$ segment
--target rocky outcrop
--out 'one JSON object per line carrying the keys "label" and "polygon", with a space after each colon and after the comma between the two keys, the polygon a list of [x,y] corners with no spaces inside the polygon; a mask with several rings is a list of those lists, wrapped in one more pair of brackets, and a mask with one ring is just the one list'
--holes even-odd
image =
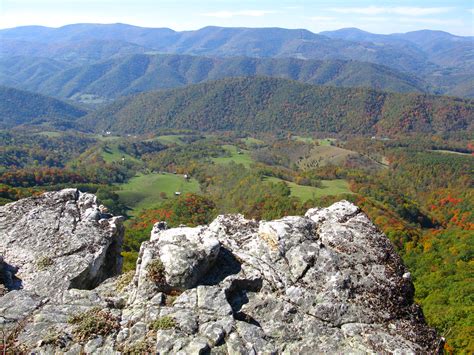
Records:
{"label": "rocky outcrop", "polygon": [[[105,280],[120,273],[122,266],[120,253],[123,239],[123,228],[120,217],[101,214],[94,195],[80,192],[75,189],[68,189],[58,192],[46,193],[40,196],[25,199],[0,207],[0,283],[1,287],[0,298],[0,329],[7,344],[2,347],[23,346],[24,344],[16,338],[24,328],[28,329],[29,323],[36,312],[45,312],[51,303],[64,304],[70,289],[93,289]],[[49,326],[42,327],[33,322],[36,333],[44,335]],[[60,314],[53,313],[49,316],[56,322],[60,318]],[[13,352],[23,350],[23,348],[9,349]],[[78,307],[70,306],[71,311]]]}
{"label": "rocky outcrop", "polygon": [[[149,242],[143,243],[134,273],[107,280],[93,290],[66,288],[61,294],[46,301],[30,290],[12,291],[0,298],[0,305],[8,305],[8,312],[24,314],[26,320],[16,334],[16,343],[38,353],[53,353],[59,351],[71,353],[110,353],[116,351],[127,353],[233,354],[352,353],[380,352],[397,353],[418,353],[435,352],[442,347],[442,339],[426,325],[420,308],[413,303],[414,288],[409,274],[389,242],[357,207],[350,203],[343,201],[323,209],[310,209],[304,217],[286,217],[279,220],[255,222],[238,215],[220,216],[208,226],[168,229],[163,222],[155,225]],[[100,228],[101,222],[94,219],[88,222]],[[78,207],[79,197],[74,200]]]}
{"label": "rocky outcrop", "polygon": [[58,291],[72,288],[89,289],[96,287],[104,280],[121,272],[121,252],[123,233],[121,218],[101,214],[94,195],[80,192],[75,189],[67,189],[59,192],[46,193],[38,197],[27,198],[0,208],[0,254],[3,258],[5,283],[7,288],[30,290],[42,296],[56,295]]}

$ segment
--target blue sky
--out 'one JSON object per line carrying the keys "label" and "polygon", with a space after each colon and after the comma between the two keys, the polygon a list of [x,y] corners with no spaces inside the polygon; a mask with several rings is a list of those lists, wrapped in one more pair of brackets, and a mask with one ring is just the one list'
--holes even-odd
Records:
{"label": "blue sky", "polygon": [[330,1],[242,0],[198,0],[173,1],[169,0],[0,0],[0,28],[6,28],[27,25],[42,25],[56,27],[73,23],[126,23],[140,26],[155,27],[167,27],[177,30],[194,30],[208,25],[225,26],[305,28],[315,32],[350,27],[357,27],[364,30],[377,33],[405,32],[422,29],[444,30],[459,35],[474,35],[474,0],[428,1],[384,1],[366,1],[334,0]]}

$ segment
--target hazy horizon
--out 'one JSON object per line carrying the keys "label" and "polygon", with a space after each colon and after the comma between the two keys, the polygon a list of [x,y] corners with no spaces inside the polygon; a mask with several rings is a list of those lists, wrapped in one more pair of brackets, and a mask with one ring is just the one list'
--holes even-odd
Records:
{"label": "hazy horizon", "polygon": [[154,1],[150,0],[125,0],[118,3],[111,0],[45,0],[40,2],[33,0],[0,0],[0,29],[5,29],[26,26],[43,26],[55,28],[70,24],[87,23],[108,24],[123,23],[141,27],[168,28],[178,31],[194,30],[208,26],[261,28],[276,27],[291,29],[306,29],[315,33],[353,27],[369,32],[379,34],[404,33],[426,29],[443,31],[460,36],[474,36],[474,9],[471,1],[461,0],[448,1],[400,0],[394,5],[392,1],[382,0],[378,1],[368,0],[353,2],[346,0],[320,1],[308,3],[308,1],[262,0],[258,2],[246,0],[212,0],[204,2],[191,0],[186,0],[178,2],[169,0]]}
{"label": "hazy horizon", "polygon": [[312,31],[306,28],[289,28],[277,26],[224,26],[208,25],[196,28],[184,30],[179,30],[168,27],[163,27],[143,26],[120,22],[110,23],[78,22],[80,23],[70,23],[59,26],[31,25],[26,25],[4,28],[0,27],[0,31],[19,28],[38,27],[54,29],[58,29],[70,26],[89,25],[109,26],[120,25],[142,28],[153,29],[168,29],[177,32],[198,31],[207,27],[232,28],[266,29],[275,28],[289,30],[305,30],[317,34],[334,31],[347,30],[356,30],[378,35],[387,35],[402,34],[412,32],[424,31],[443,32],[459,37],[474,37],[474,35],[459,35],[448,31],[440,30],[436,30],[428,28],[424,28],[416,30],[404,32],[380,33],[368,31],[355,27],[343,27],[332,30],[324,30],[317,32]]}

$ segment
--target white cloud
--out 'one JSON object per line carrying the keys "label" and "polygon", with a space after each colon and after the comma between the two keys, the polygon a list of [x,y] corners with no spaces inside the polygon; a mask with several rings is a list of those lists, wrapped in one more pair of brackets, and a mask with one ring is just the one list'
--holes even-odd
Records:
{"label": "white cloud", "polygon": [[243,10],[241,11],[221,11],[206,13],[202,14],[203,16],[219,18],[230,18],[239,16],[250,17],[262,17],[270,14],[274,14],[278,13],[277,11],[269,10]]}
{"label": "white cloud", "polygon": [[421,16],[439,14],[445,13],[450,11],[453,7],[387,7],[370,6],[366,7],[344,7],[330,8],[329,10],[339,13],[346,14],[356,14],[373,16],[377,15],[386,14],[400,15],[407,16]]}

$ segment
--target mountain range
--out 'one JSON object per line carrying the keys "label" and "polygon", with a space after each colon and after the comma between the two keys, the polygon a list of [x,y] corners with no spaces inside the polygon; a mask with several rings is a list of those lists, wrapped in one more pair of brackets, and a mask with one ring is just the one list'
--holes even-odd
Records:
{"label": "mountain range", "polygon": [[[145,28],[121,24],[102,25],[94,24],[77,24],[56,28],[31,26],[0,30],[0,56],[4,61],[18,56],[51,59],[68,69],[75,67],[76,72],[90,66],[110,61],[114,63],[123,61],[135,54],[175,54],[223,58],[239,61],[234,57],[267,58],[292,58],[322,61],[355,61],[382,65],[389,68],[381,71],[380,80],[371,79],[361,83],[374,88],[407,92],[406,86],[395,83],[392,88],[386,85],[388,70],[403,74],[420,83],[414,91],[429,91],[433,93],[471,97],[474,93],[474,37],[461,37],[438,31],[416,31],[403,34],[381,35],[373,34],[356,29],[346,29],[316,34],[306,30],[293,30],[278,28],[236,28],[206,27],[199,30],[178,32],[165,28]],[[43,90],[23,80],[2,73],[0,83],[35,90]],[[274,70],[275,75],[300,80],[297,76]],[[359,77],[347,79],[348,86],[353,86],[351,82],[359,82]],[[44,91],[54,96],[65,97],[61,92]],[[294,61],[295,68],[289,67],[289,72],[298,70],[299,61]],[[379,78],[378,68],[370,71],[374,78]],[[134,84],[130,82],[131,90],[125,89],[124,93],[134,92]],[[304,82],[321,83],[307,78],[303,77]],[[348,76],[359,73],[350,70]],[[209,79],[215,79],[220,77],[210,75]],[[347,86],[343,79],[340,85]],[[185,84],[196,82],[185,80]],[[154,89],[160,85],[150,85]],[[333,85],[330,79],[327,84]]]}
{"label": "mountain range", "polygon": [[246,57],[224,58],[215,58],[184,55],[164,55],[134,54],[92,64],[70,67],[62,62],[47,58],[17,57],[0,58],[0,79],[3,84],[62,98],[84,101],[96,100],[107,101],[118,97],[147,91],[180,87],[191,84],[231,77],[262,76],[286,78],[311,84],[350,87],[369,87],[381,90],[397,92],[430,92],[430,85],[413,75],[403,73],[385,66],[366,62],[334,60],[304,60],[292,58],[252,58]]}

